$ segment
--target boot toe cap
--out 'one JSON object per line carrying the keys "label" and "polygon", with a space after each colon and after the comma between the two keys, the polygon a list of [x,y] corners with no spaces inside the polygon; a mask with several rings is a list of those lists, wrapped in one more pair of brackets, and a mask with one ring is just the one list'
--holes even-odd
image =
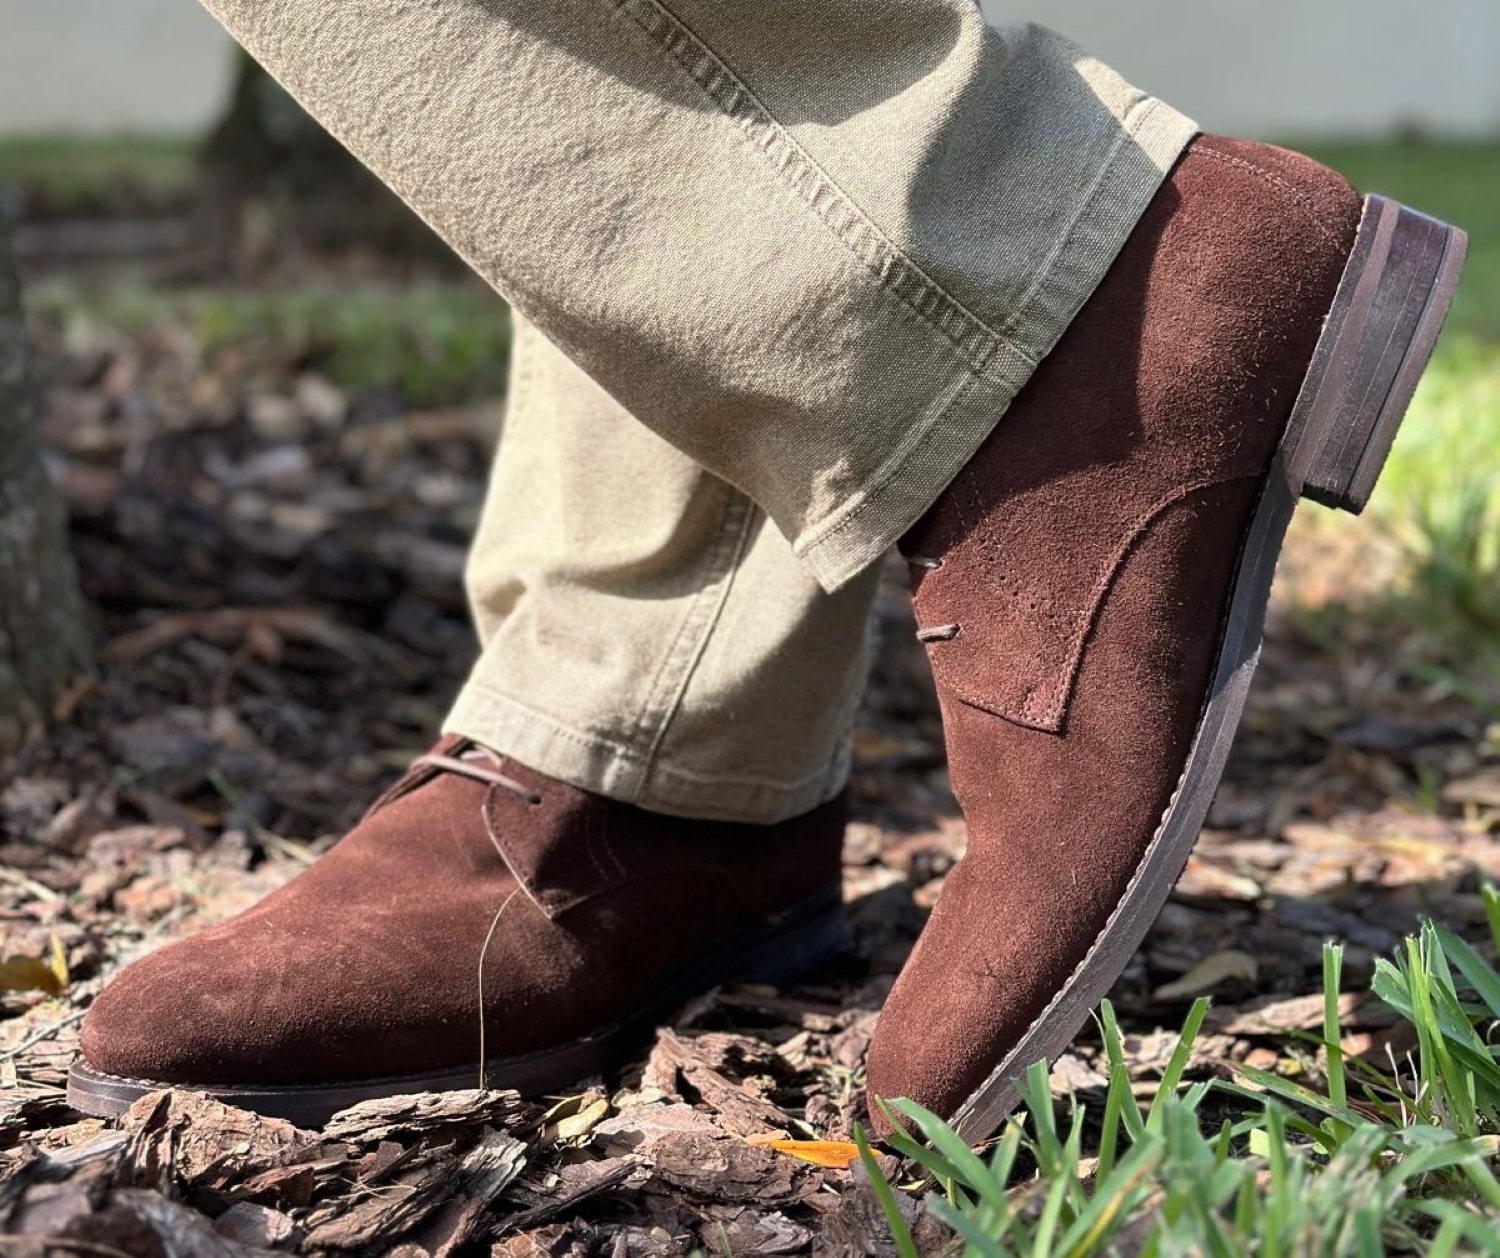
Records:
{"label": "boot toe cap", "polygon": [[105,986],[87,1013],[81,1029],[80,1050],[84,1062],[95,1071],[125,1079],[169,1085],[232,1083],[243,1071],[243,1063],[236,1060],[237,1025],[243,1022],[243,1012],[234,1009],[233,984],[213,975],[200,963],[190,943],[172,944],[129,965]]}

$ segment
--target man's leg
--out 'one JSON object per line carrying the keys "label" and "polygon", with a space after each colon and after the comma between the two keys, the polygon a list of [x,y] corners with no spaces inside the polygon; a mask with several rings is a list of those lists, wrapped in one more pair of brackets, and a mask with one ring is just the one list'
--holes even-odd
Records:
{"label": "man's leg", "polygon": [[637,422],[525,319],[517,318],[505,425],[467,578],[483,653],[444,728],[494,748],[549,776],[657,812],[736,821],[779,822],[834,798],[847,778],[849,734],[866,669],[866,628],[879,568],[873,566],[834,594],[824,593],[755,504]]}
{"label": "man's leg", "polygon": [[839,877],[850,728],[864,678],[874,566],[833,593],[825,593],[754,504],[637,422],[523,319],[517,321],[508,412],[468,578],[483,653],[437,744],[329,856],[243,917],[130,966],[93,1008],[69,1089],[79,1107],[111,1114],[159,1083],[203,1084],[239,1104],[314,1124],[363,1096],[476,1082],[545,1092],[612,1065],[682,1001],[725,978],[781,979],[829,957],[841,947]]}
{"label": "man's leg", "polygon": [[[1368,495],[1447,305],[1462,253],[1461,233],[1353,191],[1329,171],[1270,147],[1202,139],[1179,161],[1192,125],[1043,31],[987,32],[965,0],[736,6],[702,0],[568,0],[533,11],[501,0],[346,0],[309,5],[212,0],[232,30],[628,410],[764,509],[826,589],[847,583],[899,536],[918,577],[917,607],[940,687],[955,785],[971,841],[878,1026],[869,1068],[876,1094],[914,1094],[984,1136],[1013,1100],[1015,1071],[1063,1047],[1119,970],[1169,889],[1206,810],[1244,700],[1280,537],[1299,495],[1357,510]],[[323,1076],[368,1089],[372,1036],[405,1068],[400,1087],[451,1078],[411,1069],[466,1006],[439,967],[366,970],[367,958],[422,941],[450,960],[499,946],[506,975],[473,1004],[500,1016],[513,1084],[541,1052],[556,1076],[622,1012],[680,989],[684,957],[728,957],[739,970],[815,955],[826,936],[819,896],[837,867],[832,817],[807,817],[746,836],[625,808],[458,745],[439,750],[343,845],[273,902],[153,971],[139,966],[106,993],[84,1033],[85,1055],[127,1064],[160,1055],[159,1025],[193,1028],[162,1079],[262,1078],[313,1045]],[[227,1043],[212,1028],[248,1008],[265,1043]],[[418,871],[437,849],[449,882],[424,888]],[[482,932],[487,912],[525,896],[521,912]],[[305,945],[263,962],[257,952],[290,935]],[[346,973],[372,985],[350,1002]]]}
{"label": "man's leg", "polygon": [[1192,123],[1041,27],[988,28],[972,0],[783,0],[743,5],[714,0],[205,0],[207,7],[309,110],[414,207],[490,282],[634,416],[763,508],[825,588],[843,584],[889,548],[961,468],[1092,291],[1192,133]]}

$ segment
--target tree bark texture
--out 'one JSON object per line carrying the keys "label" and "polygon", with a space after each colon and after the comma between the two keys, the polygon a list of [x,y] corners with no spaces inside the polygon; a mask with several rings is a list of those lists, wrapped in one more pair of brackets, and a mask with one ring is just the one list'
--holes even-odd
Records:
{"label": "tree bark texture", "polygon": [[9,223],[0,217],[0,753],[13,749],[26,734],[45,722],[56,694],[90,666],[90,638],[87,620],[68,543],[62,505],[41,460],[37,431],[37,396],[29,370],[26,331]]}

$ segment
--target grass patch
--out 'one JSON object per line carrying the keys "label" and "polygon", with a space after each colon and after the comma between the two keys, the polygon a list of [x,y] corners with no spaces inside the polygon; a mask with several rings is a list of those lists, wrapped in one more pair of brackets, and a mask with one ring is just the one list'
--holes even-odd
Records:
{"label": "grass patch", "polygon": [[198,140],[193,137],[130,134],[103,137],[43,136],[0,140],[0,185],[19,199],[23,213],[29,216],[91,216],[181,205],[192,193]]}
{"label": "grass patch", "polygon": [[[892,1142],[938,1188],[927,1196],[927,1207],[957,1233],[969,1258],[1130,1252],[1151,1255],[1317,1254],[1337,1258],[1398,1253],[1500,1253],[1500,1183],[1495,1174],[1500,1135],[1500,1051],[1490,1043],[1500,1020],[1500,972],[1474,948],[1440,926],[1425,922],[1394,959],[1379,961],[1372,990],[1415,1030],[1418,1048],[1405,1067],[1389,1073],[1343,1057],[1337,1009],[1342,953],[1337,944],[1325,948],[1322,1086],[1316,1088],[1247,1067],[1237,1068],[1235,1082],[1179,1082],[1207,1006],[1197,1001],[1152,1102],[1143,1109],[1133,1095],[1119,1031],[1107,1002],[1100,1011],[1110,1076],[1094,1153],[1084,1156],[1091,1118],[1074,1099],[1059,1126],[1043,1062],[1031,1067],[1022,1085],[1023,1109],[1009,1121],[984,1160],[938,1117],[906,1100],[889,1106],[927,1141],[898,1132]],[[863,1159],[901,1254],[916,1253],[892,1186],[871,1157]],[[1500,895],[1485,889],[1495,948],[1500,949]],[[1206,1122],[1205,1101],[1228,1101],[1231,1115]]]}
{"label": "grass patch", "polygon": [[34,316],[55,326],[68,349],[80,354],[114,334],[206,362],[231,354],[247,376],[265,376],[310,369],[322,371],[347,391],[380,390],[396,393],[406,405],[417,408],[457,404],[500,396],[505,389],[510,327],[508,307],[476,280],[428,281],[407,285],[377,282],[293,289],[157,289],[129,283],[87,289],[61,280],[36,285],[28,297]]}

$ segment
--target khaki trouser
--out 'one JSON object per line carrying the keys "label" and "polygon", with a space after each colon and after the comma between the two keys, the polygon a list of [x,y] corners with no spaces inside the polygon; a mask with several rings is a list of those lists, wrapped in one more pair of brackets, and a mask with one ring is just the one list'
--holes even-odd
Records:
{"label": "khaki trouser", "polygon": [[513,403],[469,579],[485,651],[448,725],[569,782],[665,811],[769,821],[803,810],[840,787],[861,671],[874,564],[956,475],[1097,284],[1195,127],[1053,33],[1031,25],[989,29],[971,0],[204,0],[208,8],[326,125],[415,208],[523,315]]}

